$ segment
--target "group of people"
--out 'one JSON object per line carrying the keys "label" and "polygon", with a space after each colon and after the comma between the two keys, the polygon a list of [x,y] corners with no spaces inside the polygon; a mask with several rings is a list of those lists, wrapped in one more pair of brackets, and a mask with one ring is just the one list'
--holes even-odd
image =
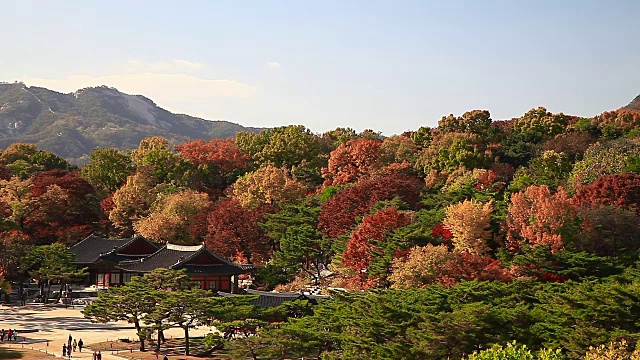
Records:
{"label": "group of people", "polygon": [[[84,344],[81,338],[78,342],[76,339],[73,339],[72,335],[69,335],[67,344],[63,344],[62,355],[63,357],[67,357],[67,356],[71,357],[72,352],[74,352],[78,349],[80,353],[81,352],[84,345]],[[95,356],[94,355],[94,360],[95,360]]]}
{"label": "group of people", "polygon": [[7,340],[8,341],[17,341],[17,330],[13,329],[8,329],[8,331],[5,331],[5,329],[2,329],[0,332],[0,341],[3,342],[5,341],[5,335]]}

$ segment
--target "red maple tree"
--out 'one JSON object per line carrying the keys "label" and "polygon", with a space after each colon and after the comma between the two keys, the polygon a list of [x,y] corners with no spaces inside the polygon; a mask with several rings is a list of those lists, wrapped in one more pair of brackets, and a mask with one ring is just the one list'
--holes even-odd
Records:
{"label": "red maple tree", "polygon": [[396,197],[408,204],[411,209],[418,208],[421,190],[424,186],[423,181],[416,177],[400,174],[384,176],[364,180],[353,186],[341,190],[322,205],[319,217],[318,227],[325,235],[335,238],[350,231],[356,223],[356,218],[367,213],[376,202],[392,199]]}
{"label": "red maple tree", "polygon": [[391,231],[407,225],[411,222],[411,216],[394,208],[388,208],[376,212],[372,215],[364,217],[362,221],[353,232],[347,244],[347,248],[342,257],[342,263],[357,272],[365,272],[375,253],[380,251],[380,244]]}
{"label": "red maple tree", "polygon": [[625,209],[635,208],[636,212],[640,212],[638,205],[640,205],[640,175],[633,173],[619,173],[617,174],[603,175],[595,181],[580,188],[572,199],[573,204],[580,207],[589,208],[593,209],[602,205],[610,205]]}
{"label": "red maple tree", "polygon": [[207,217],[207,233],[205,241],[209,249],[221,255],[240,261],[245,261],[249,263],[262,263],[268,260],[271,250],[270,241],[260,224],[264,219],[264,214],[270,209],[266,207],[250,208],[242,207],[240,203],[233,199],[225,198],[215,205]]}

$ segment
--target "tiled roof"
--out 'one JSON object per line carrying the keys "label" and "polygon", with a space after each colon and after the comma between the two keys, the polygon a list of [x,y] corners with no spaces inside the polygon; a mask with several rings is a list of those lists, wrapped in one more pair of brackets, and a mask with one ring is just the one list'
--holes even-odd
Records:
{"label": "tiled roof", "polygon": [[[249,289],[242,290],[245,295],[256,295],[260,296],[253,302],[253,305],[264,308],[271,307],[277,307],[288,301],[303,300],[308,300],[314,304],[317,304],[317,299],[325,299],[329,296],[313,295],[308,295],[300,293],[278,292],[268,292]],[[217,292],[219,296],[244,296],[241,294],[233,294],[221,292]]]}
{"label": "tiled roof", "polygon": [[233,275],[238,274],[245,273],[249,270],[253,269],[253,267],[240,266],[235,264],[231,265],[227,264],[222,264],[218,265],[192,265],[178,266],[174,269],[186,269],[187,273],[191,274],[214,275]]}
{"label": "tiled roof", "polygon": [[287,301],[293,301],[304,298],[302,294],[296,293],[284,293],[266,292],[248,289],[247,288],[246,293],[250,295],[259,295],[258,299],[252,303],[256,306],[265,308],[268,307],[276,307]]}
{"label": "tiled roof", "polygon": [[92,234],[78,243],[69,248],[75,254],[77,263],[86,264],[92,263],[99,259],[101,255],[104,255],[111,252],[115,252],[135,239],[136,238],[112,239],[102,238]]}
{"label": "tiled roof", "polygon": [[115,252],[117,253],[109,253],[100,257],[102,260],[117,264],[118,263],[125,261],[134,261],[149,256],[148,254],[144,255],[136,255],[122,254]]}
{"label": "tiled roof", "polygon": [[133,271],[148,272],[158,268],[163,268],[172,269],[172,268],[198,252],[202,246],[198,246],[197,249],[190,250],[170,249],[166,245],[153,254],[138,261],[121,262],[119,266],[124,269]]}
{"label": "tiled roof", "polygon": [[[230,275],[244,273],[253,268],[251,265],[243,265],[235,264],[224,258],[208,250],[204,245],[194,246],[184,246],[167,244],[153,254],[143,259],[131,261],[124,261],[119,263],[119,267],[123,269],[129,271],[148,272],[158,268],[177,269],[186,268],[188,273],[212,274],[223,275]],[[215,265],[200,265],[184,264],[190,259],[203,252],[208,252],[220,261],[223,264]]]}

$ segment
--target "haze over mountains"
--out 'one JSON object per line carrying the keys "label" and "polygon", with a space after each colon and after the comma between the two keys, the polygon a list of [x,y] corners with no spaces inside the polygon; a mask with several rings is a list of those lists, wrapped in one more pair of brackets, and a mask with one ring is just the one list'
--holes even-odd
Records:
{"label": "haze over mountains", "polygon": [[39,87],[30,87],[22,83],[0,83],[0,148],[5,148],[13,142],[26,142],[36,144],[38,148],[51,151],[75,163],[83,163],[94,148],[112,147],[122,149],[132,149],[137,147],[143,138],[156,135],[168,138],[171,142],[178,143],[193,139],[225,138],[232,137],[239,131],[259,131],[260,129],[244,127],[228,121],[212,121],[181,114],[175,114],[159,107],[151,100],[141,95],[130,95],[106,86],[82,89],[73,93],[65,94]]}

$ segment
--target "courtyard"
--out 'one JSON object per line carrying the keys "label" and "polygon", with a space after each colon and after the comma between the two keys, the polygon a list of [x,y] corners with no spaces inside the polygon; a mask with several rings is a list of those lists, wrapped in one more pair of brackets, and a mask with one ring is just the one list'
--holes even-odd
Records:
{"label": "courtyard", "polygon": [[[142,358],[155,358],[154,352],[150,351],[146,354],[137,353],[137,343],[132,343],[134,353],[117,340],[124,339],[137,340],[136,332],[132,325],[125,322],[114,322],[103,324],[93,323],[89,320],[84,318],[79,307],[71,308],[38,305],[16,306],[0,305],[0,329],[8,330],[9,328],[18,330],[18,339],[14,342],[5,341],[2,346],[12,348],[19,348],[32,349],[58,356],[62,356],[62,347],[68,340],[69,334],[78,341],[82,339],[85,347],[100,343],[103,349],[107,343],[110,349],[112,343],[118,346],[113,346],[113,350],[102,351],[102,359],[131,359],[133,354],[138,354]],[[164,332],[167,339],[180,338],[185,335],[180,328],[173,328]],[[92,359],[93,350],[88,349],[71,354],[73,359]],[[210,328],[202,327],[190,331],[191,336],[203,336],[209,332]],[[169,359],[183,359],[184,356],[171,355]],[[152,349],[152,345],[147,344],[148,349]],[[160,359],[165,354],[161,353]]]}

